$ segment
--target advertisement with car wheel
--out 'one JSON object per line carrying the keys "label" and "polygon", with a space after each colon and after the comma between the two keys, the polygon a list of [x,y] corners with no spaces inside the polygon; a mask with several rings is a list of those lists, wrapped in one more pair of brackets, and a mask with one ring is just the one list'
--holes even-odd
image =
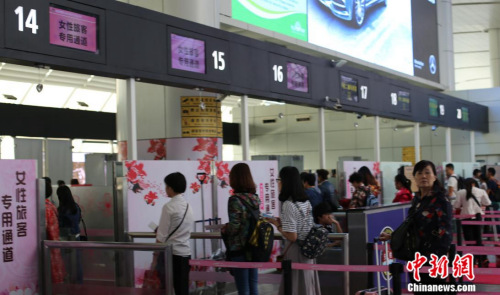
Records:
{"label": "advertisement with car wheel", "polygon": [[339,53],[404,74],[423,78],[430,81],[439,82],[439,61],[437,9],[435,0],[232,0],[232,18],[238,20],[301,40],[334,51],[332,55]]}

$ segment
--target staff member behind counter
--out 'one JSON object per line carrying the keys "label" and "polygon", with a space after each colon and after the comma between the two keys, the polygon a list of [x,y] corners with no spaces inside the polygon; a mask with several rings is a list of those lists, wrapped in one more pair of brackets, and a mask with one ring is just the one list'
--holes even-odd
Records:
{"label": "staff member behind counter", "polygon": [[[451,226],[452,218],[452,209],[446,192],[437,178],[435,165],[429,161],[423,160],[416,164],[413,171],[413,175],[419,190],[413,200],[408,216],[413,216],[417,233],[419,237],[419,243],[417,250],[420,254],[426,257],[429,262],[433,253],[439,257],[448,253],[452,240],[452,230]],[[440,278],[431,278],[428,273],[421,273],[421,284],[445,284],[447,280]],[[383,232],[380,236],[380,240],[389,240],[391,235]],[[435,294],[431,293],[422,292],[428,294]],[[447,293],[438,293],[442,295]]]}

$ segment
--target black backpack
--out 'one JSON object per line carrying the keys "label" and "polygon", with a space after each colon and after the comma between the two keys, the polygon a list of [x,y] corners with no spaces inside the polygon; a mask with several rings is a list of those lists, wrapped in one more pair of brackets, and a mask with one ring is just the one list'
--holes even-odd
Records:
{"label": "black backpack", "polygon": [[248,238],[246,242],[245,247],[246,256],[249,261],[256,262],[269,262],[273,247],[274,243],[274,230],[271,224],[260,217],[260,209],[254,209],[250,206],[246,200],[239,198],[240,201],[245,208],[249,211],[252,218],[251,225]]}
{"label": "black backpack", "polygon": [[457,181],[457,190],[460,190],[465,189],[465,180],[464,178],[460,176],[452,175],[451,177],[455,178]]}

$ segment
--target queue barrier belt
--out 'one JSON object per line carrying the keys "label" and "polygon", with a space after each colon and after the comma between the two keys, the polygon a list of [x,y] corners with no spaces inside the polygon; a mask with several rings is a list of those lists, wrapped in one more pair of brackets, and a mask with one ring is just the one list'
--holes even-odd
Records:
{"label": "queue barrier belt", "polygon": [[500,221],[462,221],[462,225],[500,225]]}
{"label": "queue barrier belt", "polygon": [[[477,216],[473,215],[454,215],[454,218],[459,219],[463,219],[474,218]],[[500,218],[500,213],[499,215],[495,214],[493,215],[485,214],[487,215],[482,215],[482,218]]]}
{"label": "queue barrier belt", "polygon": [[[500,241],[482,241],[482,244],[485,245],[499,245],[500,247]],[[468,245],[475,245],[476,243],[476,241],[472,240],[468,241],[462,241],[463,244]]]}
{"label": "queue barrier belt", "polygon": [[473,246],[456,246],[456,251],[459,252],[457,251],[479,255],[498,255],[500,254],[500,250],[496,247]]}
{"label": "queue barrier belt", "polygon": [[[474,274],[477,275],[499,275],[500,277],[500,268],[474,268]],[[429,272],[431,268],[430,266],[424,266],[419,269],[420,274],[421,273],[429,273]],[[404,268],[404,272],[408,273],[412,273],[414,271],[409,271],[405,266]],[[448,273],[451,274],[453,273],[453,269],[454,268],[450,267],[448,269]]]}
{"label": "queue barrier belt", "polygon": [[203,260],[189,260],[189,264],[193,266],[218,267],[227,268],[248,268],[269,269],[281,269],[281,263],[277,262],[239,262],[225,261]]}
{"label": "queue barrier belt", "polygon": [[292,263],[292,269],[299,270],[305,270],[328,271],[332,271],[355,272],[384,272],[389,271],[389,265],[384,266],[368,265],[333,265],[319,264],[297,263]]}

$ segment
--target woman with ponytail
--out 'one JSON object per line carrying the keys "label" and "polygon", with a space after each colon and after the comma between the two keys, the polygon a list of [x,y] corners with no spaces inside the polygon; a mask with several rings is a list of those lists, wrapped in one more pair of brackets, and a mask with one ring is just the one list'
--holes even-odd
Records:
{"label": "woman with ponytail", "polygon": [[395,176],[395,186],[398,191],[393,201],[391,202],[396,203],[400,203],[409,202],[413,199],[413,195],[411,191],[411,181],[403,174],[399,174]]}
{"label": "woman with ponytail", "polygon": [[[461,190],[456,193],[456,200],[453,206],[456,209],[461,208],[461,214],[471,216],[463,220],[468,220],[481,221],[484,213],[482,207],[489,206],[491,202],[486,191],[483,190],[476,187],[476,181],[472,178],[467,178],[465,181],[465,189]],[[474,225],[462,225],[464,240],[469,241],[476,241],[476,246],[482,246],[482,226]],[[477,264],[481,267],[488,267],[489,263],[485,255],[476,255],[475,258]]]}

